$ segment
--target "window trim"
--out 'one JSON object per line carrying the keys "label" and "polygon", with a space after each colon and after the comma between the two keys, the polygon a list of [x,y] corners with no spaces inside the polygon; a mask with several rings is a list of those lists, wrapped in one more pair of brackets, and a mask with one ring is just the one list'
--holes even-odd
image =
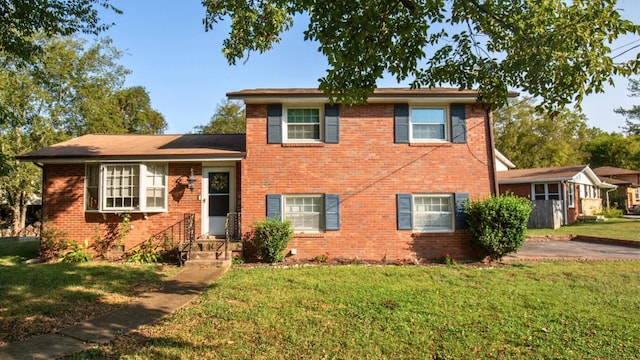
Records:
{"label": "window trim", "polygon": [[[564,200],[564,197],[562,193],[562,183],[554,182],[549,183],[531,183],[531,194],[532,200]],[[558,185],[558,192],[550,193],[549,190],[549,185]],[[544,185],[544,193],[538,193],[535,189],[536,185]],[[558,199],[550,199],[551,194],[558,194]],[[544,195],[544,199],[537,199],[536,196],[539,195]]]}
{"label": "window trim", "polygon": [[[122,212],[143,213],[159,213],[168,211],[168,190],[169,186],[168,164],[163,162],[159,163],[115,163],[89,163],[85,164],[84,194],[84,212],[91,213],[118,213]],[[124,207],[106,207],[106,185],[107,173],[106,169],[110,166],[131,166],[138,167],[137,191],[138,206]],[[163,193],[164,199],[164,207],[147,207],[147,196],[146,192],[147,188],[146,180],[148,175],[147,168],[147,164],[161,165],[164,172],[164,189]],[[88,181],[89,168],[95,166],[98,170],[97,197],[98,203],[95,209],[88,209],[88,190],[89,186]]]}
{"label": "window trim", "polygon": [[[417,194],[412,194],[411,214],[412,218],[412,231],[415,233],[453,233],[456,229],[456,212],[455,195],[452,193],[419,193]],[[447,229],[441,228],[419,228],[417,225],[417,218],[418,212],[416,208],[417,198],[447,198],[449,203],[449,211],[447,212],[450,216],[449,226]]]}
{"label": "window trim", "polygon": [[[451,135],[451,115],[450,110],[448,105],[442,104],[410,104],[409,107],[408,123],[409,127],[409,143],[443,143],[452,142]],[[413,128],[415,124],[413,122],[413,109],[437,109],[443,111],[444,121],[444,139],[420,139],[414,138],[414,132]]]}
{"label": "window trim", "polygon": [[[294,233],[324,233],[326,230],[325,218],[326,214],[325,203],[325,194],[282,194],[281,211],[283,221],[284,220],[290,220],[292,223],[292,228],[294,231]],[[286,218],[288,213],[286,210],[287,204],[287,200],[290,198],[314,198],[319,199],[320,203],[320,210],[318,214],[318,219],[319,229],[295,229],[293,222],[289,219]]]}
{"label": "window trim", "polygon": [[[282,143],[323,143],[325,139],[324,126],[325,119],[324,118],[324,108],[323,104],[302,104],[298,105],[289,105],[291,106],[283,105],[282,108]],[[319,139],[289,139],[288,132],[289,127],[288,116],[288,110],[295,110],[298,109],[309,109],[318,110],[318,115]]]}
{"label": "window trim", "polygon": [[575,208],[575,183],[569,182],[567,182],[567,204],[568,208]]}

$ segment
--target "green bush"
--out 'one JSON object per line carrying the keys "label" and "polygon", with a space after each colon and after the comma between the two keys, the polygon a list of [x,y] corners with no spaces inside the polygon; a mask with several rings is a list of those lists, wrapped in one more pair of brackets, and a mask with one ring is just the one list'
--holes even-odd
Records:
{"label": "green bush", "polygon": [[603,208],[603,211],[599,213],[599,215],[603,215],[607,218],[621,218],[623,215],[623,211],[621,210],[622,209],[606,207],[608,208]]}
{"label": "green bush", "polygon": [[145,242],[132,248],[127,254],[127,262],[142,264],[145,263],[156,263],[164,258],[168,251],[168,244],[166,238],[164,243],[156,244],[153,243],[153,238],[148,238]]}
{"label": "green bush", "polygon": [[59,262],[72,263],[77,263],[88,262],[91,258],[91,254],[88,248],[88,243],[85,239],[84,247],[75,241],[69,241],[66,243],[64,255],[60,258]]}
{"label": "green bush", "polygon": [[525,198],[516,197],[512,194],[506,194],[496,197],[492,197],[484,200],[468,203],[465,210],[468,217],[468,231],[473,236],[473,241],[486,251],[492,260],[498,260],[510,253],[519,250],[526,236],[527,224],[532,208],[531,202]]}
{"label": "green bush", "polygon": [[282,221],[268,218],[254,224],[254,228],[249,241],[258,249],[258,253],[264,262],[272,263],[284,261],[285,257],[284,251],[293,235],[293,230],[289,220]]}

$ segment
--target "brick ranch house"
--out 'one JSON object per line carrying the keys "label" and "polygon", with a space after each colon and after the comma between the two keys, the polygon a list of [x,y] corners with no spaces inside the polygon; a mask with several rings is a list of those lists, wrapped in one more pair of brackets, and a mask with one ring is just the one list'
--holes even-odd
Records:
{"label": "brick ranch house", "polygon": [[[45,226],[66,231],[71,239],[80,242],[109,237],[122,222],[121,213],[131,214],[130,229],[121,241],[125,251],[154,235],[185,228],[197,239],[228,237],[230,227],[239,226],[233,240],[250,231],[254,222],[269,216],[292,221],[295,233],[287,251],[292,259],[309,259],[328,252],[332,258],[356,258],[369,260],[435,258],[447,252],[460,259],[478,257],[465,230],[463,206],[466,199],[482,199],[498,191],[490,112],[478,102],[476,90],[438,89],[376,89],[366,105],[348,106],[330,104],[326,96],[316,89],[254,89],[227,93],[230,99],[243,100],[246,106],[246,135],[88,135],[25,154],[21,159],[33,161],[43,168],[43,193]],[[180,242],[190,237],[179,235]]]}
{"label": "brick ranch house", "polygon": [[512,193],[518,196],[527,198],[533,201],[540,201],[559,200],[562,221],[562,225],[572,224],[582,216],[589,217],[599,213],[603,210],[603,198],[606,206],[608,200],[608,193],[615,190],[617,186],[601,181],[591,168],[587,165],[573,165],[566,166],[498,171],[498,181],[501,194]]}

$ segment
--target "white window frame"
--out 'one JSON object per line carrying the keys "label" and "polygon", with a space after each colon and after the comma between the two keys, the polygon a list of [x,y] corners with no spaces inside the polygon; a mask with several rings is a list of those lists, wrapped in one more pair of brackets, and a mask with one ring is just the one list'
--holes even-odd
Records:
{"label": "white window frame", "polygon": [[[551,182],[553,183],[532,183],[531,186],[532,199],[534,200],[550,200],[550,195],[556,195],[559,197],[556,199],[551,199],[554,200],[563,200],[561,183]],[[549,185],[557,185],[558,189],[558,192],[549,193]],[[544,193],[538,193],[535,189],[536,185],[544,185]],[[542,199],[538,199],[536,196],[544,194],[544,198]]]}
{"label": "white window frame", "polygon": [[[317,105],[303,105],[297,106],[289,106],[287,107],[283,106],[283,111],[282,118],[283,116],[282,136],[283,142],[296,143],[315,143],[324,141],[324,111],[323,106]],[[318,110],[318,116],[319,138],[315,139],[289,139],[289,129],[288,114],[289,110],[304,110],[307,109]],[[300,125],[302,123],[294,123],[290,125],[292,126]]]}
{"label": "white window frame", "polygon": [[[111,213],[128,212],[141,212],[145,213],[160,212],[166,212],[168,209],[168,165],[165,163],[94,163],[85,165],[85,183],[84,187],[85,195],[85,202],[84,206],[85,212]],[[107,206],[107,193],[106,189],[108,176],[107,169],[116,166],[129,166],[137,168],[138,172],[136,184],[137,192],[137,205],[127,206]],[[94,166],[98,168],[98,203],[96,207],[89,204],[90,198],[88,189],[96,184],[88,184],[89,178],[86,176],[89,172],[89,168]],[[147,178],[148,174],[147,165],[160,166],[163,172],[163,176],[162,185],[147,186]],[[160,207],[147,206],[147,188],[163,189],[164,206]]]}
{"label": "white window frame", "polygon": [[571,182],[567,182],[567,206],[570,208],[575,208],[575,184]]}
{"label": "white window frame", "polygon": [[[410,106],[409,113],[409,141],[412,143],[418,143],[441,142],[447,142],[451,141],[450,136],[450,132],[451,122],[449,110],[448,106],[442,105],[424,105],[416,104]],[[443,132],[444,137],[442,139],[436,138],[427,139],[419,138],[414,138],[414,126],[413,117],[413,111],[420,109],[433,109],[442,110],[444,119],[443,120],[444,127]],[[441,124],[439,123],[420,123],[421,125],[436,124]]]}
{"label": "white window frame", "polygon": [[635,199],[636,201],[640,200],[640,187],[636,187],[638,188],[635,188]]}
{"label": "white window frame", "polygon": [[[455,211],[454,194],[444,193],[433,193],[429,194],[412,194],[412,214],[413,232],[423,233],[442,232],[455,232]],[[449,211],[418,211],[418,203],[417,199],[424,199],[429,198],[447,199]],[[448,226],[419,226],[418,224],[421,222],[419,218],[421,215],[428,216],[428,214],[447,214],[449,218]]]}
{"label": "white window frame", "polygon": [[[294,194],[292,195],[282,195],[283,200],[282,203],[282,219],[291,221],[293,229],[295,233],[318,233],[326,231],[324,223],[325,215],[324,197],[323,194]],[[289,211],[287,203],[291,199],[313,199],[319,201],[319,212],[293,212]],[[313,215],[318,217],[318,228],[310,227],[302,227],[296,226],[296,222],[293,217],[300,214],[301,216],[308,215]]]}

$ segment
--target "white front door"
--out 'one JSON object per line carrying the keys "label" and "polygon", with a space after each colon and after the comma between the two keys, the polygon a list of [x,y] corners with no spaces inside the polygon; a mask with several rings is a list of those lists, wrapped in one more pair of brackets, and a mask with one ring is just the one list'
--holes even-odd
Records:
{"label": "white front door", "polygon": [[212,167],[203,169],[203,177],[204,181],[203,192],[203,231],[210,235],[225,235],[225,227],[226,217],[229,212],[233,212],[235,208],[235,167]]}

